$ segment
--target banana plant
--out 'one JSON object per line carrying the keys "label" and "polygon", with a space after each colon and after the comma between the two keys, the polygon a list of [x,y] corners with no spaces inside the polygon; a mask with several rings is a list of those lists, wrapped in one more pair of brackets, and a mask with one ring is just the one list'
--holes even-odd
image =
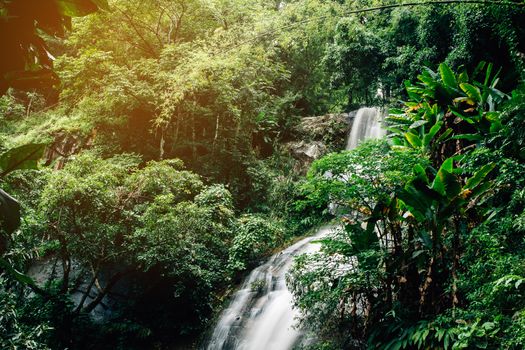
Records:
{"label": "banana plant", "polygon": [[[419,165],[415,166],[416,177],[397,195],[405,206],[407,213],[413,216],[423,227],[421,233],[423,241],[430,249],[432,245],[439,244],[444,232],[445,227],[449,219],[456,214],[462,214],[474,206],[487,192],[492,187],[492,182],[485,179],[495,166],[494,162],[486,164],[464,182],[459,175],[463,172],[462,168],[454,168],[454,158],[447,158],[436,172],[431,166],[426,169]],[[433,240],[428,240],[430,235]]]}
{"label": "banana plant", "polygon": [[392,145],[419,150],[423,153],[430,153],[441,144],[450,140],[466,140],[472,142],[480,141],[489,134],[498,132],[502,127],[499,115],[495,110],[496,105],[509,97],[496,88],[499,72],[493,74],[493,65],[482,62],[476,69],[473,76],[478,76],[480,71],[485,70],[485,74],[483,84],[470,78],[466,71],[456,74],[443,62],[439,67],[439,72],[435,72],[426,67],[418,77],[419,83],[414,85],[407,81],[405,82],[406,90],[410,100],[403,109],[392,109],[387,119],[388,129],[391,133]]}
{"label": "banana plant", "polygon": [[[412,257],[424,270],[426,275],[420,288],[420,313],[425,308],[434,307],[435,297],[443,286],[444,279],[442,271],[447,254],[452,261],[451,274],[454,278],[451,299],[454,306],[457,302],[456,281],[456,273],[459,262],[459,244],[461,235],[467,225],[461,218],[469,217],[466,212],[477,205],[488,192],[492,186],[492,182],[486,180],[487,176],[495,167],[494,163],[486,164],[466,180],[462,178],[463,169],[454,167],[454,158],[450,157],[445,160],[437,171],[430,166],[425,169],[419,165],[415,165],[415,176],[398,195],[401,209],[405,211],[404,217],[407,218],[411,216],[415,222],[413,226],[422,243],[422,249],[413,252]],[[445,248],[445,239],[449,239],[453,243]]]}

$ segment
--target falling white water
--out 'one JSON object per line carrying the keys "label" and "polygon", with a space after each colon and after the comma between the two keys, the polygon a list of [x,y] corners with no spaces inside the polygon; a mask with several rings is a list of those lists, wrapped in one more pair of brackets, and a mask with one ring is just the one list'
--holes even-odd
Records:
{"label": "falling white water", "polygon": [[386,135],[386,130],[381,127],[381,123],[383,119],[383,110],[377,107],[363,107],[358,110],[354,118],[349,136],[347,140],[346,150],[350,150],[356,148],[363,140],[376,138],[380,138]]}
{"label": "falling white water", "polygon": [[294,327],[299,311],[292,307],[292,296],[285,283],[285,276],[293,261],[293,257],[300,254],[319,250],[319,245],[311,242],[328,233],[333,227],[324,227],[319,230],[316,235],[304,239],[271,257],[266,263],[254,269],[246,279],[240,289],[234,294],[229,306],[220,316],[209,341],[204,349],[209,350],[289,350],[300,341],[303,335],[301,331]]}

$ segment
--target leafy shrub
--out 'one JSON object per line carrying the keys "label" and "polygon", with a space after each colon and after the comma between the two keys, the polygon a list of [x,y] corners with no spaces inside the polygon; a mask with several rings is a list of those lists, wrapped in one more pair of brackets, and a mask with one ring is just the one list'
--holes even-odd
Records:
{"label": "leafy shrub", "polygon": [[229,264],[232,269],[237,270],[243,270],[254,264],[257,260],[270,253],[272,249],[282,242],[284,231],[281,224],[272,220],[273,219],[260,215],[248,214],[240,217],[235,226],[235,235],[230,250]]}

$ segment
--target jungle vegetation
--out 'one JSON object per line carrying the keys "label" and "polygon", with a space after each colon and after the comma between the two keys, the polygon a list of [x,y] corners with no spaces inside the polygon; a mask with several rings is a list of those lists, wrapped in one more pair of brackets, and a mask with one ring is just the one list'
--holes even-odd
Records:
{"label": "jungle vegetation", "polygon": [[[320,253],[298,257],[287,280],[303,316],[299,323],[319,336],[310,349],[521,349],[525,348],[525,3],[521,1],[439,1],[417,5],[404,1],[368,0],[301,0],[279,1],[235,0],[51,0],[41,2],[2,0],[0,4],[2,61],[0,71],[0,349],[166,349],[197,346],[218,310],[244,274],[268,255],[322,223],[334,220],[341,228],[325,239]],[[387,138],[364,143],[355,150],[329,153],[313,163],[306,176],[297,170],[297,162],[282,145],[301,136],[297,129],[304,117],[351,111],[367,104],[388,107]],[[336,214],[328,212],[328,203],[338,204]]]}

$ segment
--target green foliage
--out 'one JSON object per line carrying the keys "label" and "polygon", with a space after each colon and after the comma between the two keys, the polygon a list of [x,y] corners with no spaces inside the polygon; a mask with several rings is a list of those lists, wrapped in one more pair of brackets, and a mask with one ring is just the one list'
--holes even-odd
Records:
{"label": "green foliage", "polygon": [[[46,146],[42,144],[29,144],[10,149],[0,155],[0,178],[4,177],[8,174],[16,170],[27,169],[36,169],[38,161],[41,157]],[[2,225],[2,230],[6,233],[11,233],[20,225],[20,206],[18,202],[8,194],[2,190],[0,190],[0,221]],[[0,252],[4,251],[4,247],[0,246]]]}
{"label": "green foliage", "polygon": [[513,156],[522,161],[525,157],[525,146],[523,142],[525,138],[522,127],[524,122],[525,114],[525,85],[520,85],[517,89],[512,92],[512,98],[503,107],[503,111],[501,118],[504,127],[496,141],[498,144],[498,148],[500,148],[509,156]]}
{"label": "green foliage", "polygon": [[[303,314],[303,324],[321,333],[321,338],[362,348],[366,339],[369,348],[392,349],[475,349],[494,348],[517,349],[522,346],[523,332],[510,324],[522,322],[523,265],[521,261],[523,253],[523,193],[520,189],[524,180],[518,148],[508,148],[503,140],[514,137],[501,121],[500,103],[505,95],[494,88],[497,79],[492,74],[492,66],[481,64],[479,69],[486,67],[483,84],[469,80],[467,73],[457,74],[445,64],[441,64],[437,74],[426,68],[419,77],[421,82],[418,86],[407,83],[407,91],[411,99],[403,110],[396,111],[388,118],[391,127],[390,145],[385,141],[366,142],[355,150],[331,154],[314,163],[308,175],[309,202],[337,204],[335,213],[342,218],[342,227],[324,240],[321,253],[299,257],[291,271],[289,285]],[[520,111],[519,95],[515,93],[517,100],[508,104],[513,111]],[[509,122],[519,121],[519,112],[509,115]],[[464,137],[469,127],[472,137]],[[462,115],[469,108],[470,117]]]}
{"label": "green foliage", "polygon": [[271,249],[281,244],[284,234],[283,227],[277,222],[273,222],[272,219],[258,215],[244,215],[239,218],[236,224],[236,233],[231,245],[230,252],[229,267],[235,270],[243,270],[251,266],[263,257],[269,254]]}
{"label": "green foliage", "polygon": [[[22,93],[14,88],[0,98],[0,142],[2,151],[21,152],[0,157],[1,170],[34,167],[45,142],[44,171],[15,172],[3,178],[2,187],[20,201],[21,225],[12,220],[1,238],[2,266],[8,280],[1,282],[8,314],[0,323],[10,334],[1,347],[122,348],[171,347],[182,335],[195,336],[242,272],[270,254],[272,250],[330,217],[329,202],[344,227],[323,241],[322,251],[310,257],[300,257],[291,272],[290,285],[305,316],[302,323],[321,337],[317,349],[366,347],[367,338],[384,347],[426,348],[451,346],[520,349],[524,344],[522,236],[525,225],[523,210],[523,97],[522,88],[507,96],[496,87],[509,91],[523,75],[523,6],[458,4],[397,8],[348,16],[348,11],[381,4],[380,0],[340,1],[300,0],[290,2],[170,0],[112,0],[110,10],[83,16],[107,5],[104,0],[53,1],[44,5],[10,1],[0,4],[1,30],[14,34],[1,36],[8,55],[1,65],[2,93],[9,86],[31,88],[53,80],[57,92],[41,89]],[[406,99],[402,108],[391,110],[389,140],[366,143],[351,152],[333,153],[315,162],[306,179],[300,177],[290,155],[278,153],[279,143],[299,138],[296,126],[302,116],[345,111],[364,104],[393,102]],[[36,283],[25,274],[33,264],[55,264],[55,273]],[[320,137],[330,150],[338,150],[341,142],[329,126]],[[91,317],[106,304],[109,320]],[[50,69],[53,60],[59,85]],[[2,211],[10,199],[2,195]],[[416,84],[402,82],[419,78]]]}
{"label": "green foliage", "polygon": [[[43,322],[48,320],[55,330],[49,333],[50,343],[61,344],[82,339],[73,334],[84,327],[96,327],[88,321],[90,313],[108,296],[112,294],[116,285],[127,283],[130,289],[127,302],[120,301],[113,307],[125,313],[127,303],[133,304],[148,293],[148,289],[134,281],[145,275],[156,284],[169,283],[170,294],[163,299],[165,303],[193,307],[196,315],[177,322],[173,321],[170,330],[182,333],[197,330],[206,319],[215,294],[224,284],[230,273],[227,269],[229,243],[233,238],[234,209],[231,193],[222,185],[204,186],[199,176],[185,169],[181,160],[173,159],[143,164],[139,156],[131,155],[119,155],[105,160],[92,153],[84,152],[71,161],[60,171],[50,172],[38,198],[37,212],[27,207],[28,222],[23,225],[24,232],[40,238],[31,243],[41,245],[38,249],[51,259],[61,263],[63,267],[55,276],[50,276],[45,286],[37,285],[31,280],[25,283],[38,293],[33,300]],[[111,328],[104,333],[108,336],[112,332],[128,339],[153,337],[153,329],[160,333],[164,326],[161,322],[148,321],[150,325],[132,322],[131,326],[120,330]],[[78,292],[74,286],[81,282],[87,286],[85,291]],[[28,278],[13,270],[13,277]],[[17,246],[13,246],[8,254],[14,254]],[[18,247],[22,248],[22,240],[17,237]]]}
{"label": "green foliage", "polygon": [[[414,80],[423,66],[436,65],[441,62],[446,62],[449,67],[457,69],[464,67],[472,72],[481,60],[493,62],[497,66],[503,68],[502,82],[506,90],[513,88],[523,76],[523,65],[518,48],[522,43],[524,28],[521,20],[524,10],[522,6],[511,6],[459,4],[445,6],[437,5],[422,6],[411,8],[396,8],[386,11],[368,13],[349,18],[343,15],[334,30],[333,38],[326,51],[325,58],[327,72],[337,92],[333,94],[337,102],[347,108],[353,105],[369,104],[374,100],[378,102],[393,101],[395,97],[403,95],[403,82],[407,79]],[[346,10],[385,4],[375,1],[361,1],[347,4]],[[446,74],[448,84],[455,85],[454,75]],[[463,87],[476,95],[475,88]],[[377,89],[381,89],[381,94],[376,96]]]}
{"label": "green foliage", "polygon": [[497,134],[502,128],[500,112],[494,110],[507,96],[495,88],[498,81],[498,74],[492,75],[493,66],[482,62],[477,69],[478,73],[486,67],[486,71],[483,77],[485,83],[480,83],[470,77],[465,70],[459,74],[454,73],[445,63],[439,64],[439,74],[427,68],[418,77],[420,82],[416,85],[406,82],[406,89],[412,101],[406,102],[404,110],[394,109],[388,118],[389,130],[393,132],[392,143],[400,147],[408,147],[419,150],[424,153],[439,154],[438,162],[443,162],[446,157],[457,155],[461,149],[468,147],[473,143],[479,143],[482,139],[488,141]]}
{"label": "green foliage", "polygon": [[359,211],[368,212],[372,211],[375,203],[389,201],[391,194],[399,190],[410,179],[412,168],[417,164],[426,164],[425,158],[421,158],[415,153],[398,151],[390,147],[384,139],[379,141],[371,141],[364,143],[356,150],[330,154],[314,162],[308,174],[309,182],[305,185],[308,195],[307,201],[322,204],[332,203]]}
{"label": "green foliage", "polygon": [[44,323],[34,326],[28,325],[21,320],[20,310],[22,306],[15,293],[6,288],[9,282],[2,276],[0,276],[0,345],[2,349],[11,350],[21,349],[34,350],[48,350],[50,349],[42,340],[50,330],[49,326]]}
{"label": "green foliage", "polygon": [[35,169],[37,166],[37,162],[42,156],[46,145],[42,144],[29,144],[21,146],[8,150],[0,155],[0,170],[1,168],[0,178],[15,170],[26,169]]}

